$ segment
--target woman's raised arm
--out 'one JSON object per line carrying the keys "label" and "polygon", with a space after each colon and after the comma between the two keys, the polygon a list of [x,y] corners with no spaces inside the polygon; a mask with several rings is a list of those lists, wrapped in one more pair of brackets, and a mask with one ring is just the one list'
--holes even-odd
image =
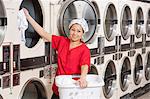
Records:
{"label": "woman's raised arm", "polygon": [[23,8],[23,10],[28,21],[33,27],[38,34],[43,38],[50,42],[51,42],[52,36],[52,35],[48,33],[35,21],[30,15],[27,9]]}

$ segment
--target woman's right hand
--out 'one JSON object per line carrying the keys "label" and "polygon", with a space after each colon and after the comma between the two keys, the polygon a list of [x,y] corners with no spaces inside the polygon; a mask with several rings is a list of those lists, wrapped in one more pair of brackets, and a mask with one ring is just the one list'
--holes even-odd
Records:
{"label": "woman's right hand", "polygon": [[26,17],[30,16],[29,12],[26,8],[22,8]]}

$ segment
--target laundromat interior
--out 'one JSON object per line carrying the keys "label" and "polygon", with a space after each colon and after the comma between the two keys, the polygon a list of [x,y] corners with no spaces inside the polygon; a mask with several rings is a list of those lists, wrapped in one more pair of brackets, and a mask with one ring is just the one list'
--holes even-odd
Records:
{"label": "laundromat interior", "polygon": [[[40,37],[33,28],[30,23],[24,33],[24,39],[23,37],[18,24],[18,12],[23,8],[27,8],[31,16],[49,33],[54,35],[58,35],[68,37],[69,35],[69,31],[68,26],[72,19],[79,18],[85,18],[88,24],[89,31],[84,34],[83,40],[86,44],[90,50],[91,56],[91,66],[89,74],[98,75],[102,77],[104,81],[104,85],[100,89],[100,94],[99,99],[149,99],[150,93],[150,0],[0,0],[0,99],[50,99],[53,93],[52,88],[57,68],[57,52],[53,50],[50,43]],[[140,98],[146,94],[149,94],[143,98]],[[69,98],[72,99],[77,99],[75,98]]]}

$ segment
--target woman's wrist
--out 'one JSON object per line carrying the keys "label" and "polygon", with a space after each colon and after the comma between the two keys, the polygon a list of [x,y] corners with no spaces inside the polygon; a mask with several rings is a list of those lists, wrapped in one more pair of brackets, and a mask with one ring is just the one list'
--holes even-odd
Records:
{"label": "woman's wrist", "polygon": [[31,16],[29,14],[25,14],[25,15],[28,20]]}
{"label": "woman's wrist", "polygon": [[85,79],[86,81],[86,75],[81,75],[80,79]]}
{"label": "woman's wrist", "polygon": [[81,77],[82,79],[86,79],[86,78],[88,71],[88,66],[87,65],[83,65],[81,68]]}

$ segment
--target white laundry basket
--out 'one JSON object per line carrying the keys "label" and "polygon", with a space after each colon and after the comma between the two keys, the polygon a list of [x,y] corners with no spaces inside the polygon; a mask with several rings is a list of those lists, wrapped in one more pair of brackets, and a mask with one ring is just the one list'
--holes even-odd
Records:
{"label": "white laundry basket", "polygon": [[56,77],[56,85],[58,86],[59,94],[60,99],[100,99],[101,88],[104,84],[104,82],[102,78],[103,77],[97,76],[99,75],[95,75],[89,74],[91,75],[87,75],[86,81],[87,79],[88,84],[87,88],[81,88],[75,84],[75,80],[71,79],[74,77],[71,75],[61,75]]}

